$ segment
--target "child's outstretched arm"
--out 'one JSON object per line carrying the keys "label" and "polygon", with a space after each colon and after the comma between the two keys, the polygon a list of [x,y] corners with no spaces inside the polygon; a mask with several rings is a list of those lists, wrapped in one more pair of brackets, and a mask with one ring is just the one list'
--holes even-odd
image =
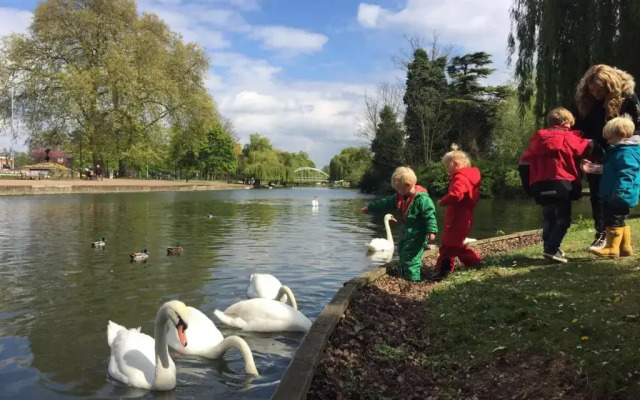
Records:
{"label": "child's outstretched arm", "polygon": [[364,213],[381,213],[391,211],[397,208],[396,195],[392,195],[376,201],[369,204],[361,210]]}
{"label": "child's outstretched arm", "polygon": [[443,206],[446,206],[454,204],[463,200],[467,190],[465,186],[462,178],[458,176],[452,182],[447,193],[444,197],[440,199],[439,204]]}

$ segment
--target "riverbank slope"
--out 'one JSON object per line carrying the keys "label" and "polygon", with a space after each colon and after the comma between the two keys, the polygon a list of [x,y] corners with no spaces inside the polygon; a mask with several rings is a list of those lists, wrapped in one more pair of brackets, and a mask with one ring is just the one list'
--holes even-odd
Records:
{"label": "riverbank slope", "polygon": [[133,179],[105,179],[101,181],[90,180],[18,180],[2,179],[0,183],[0,195],[26,195],[49,194],[82,193],[140,192],[163,191],[190,191],[236,189],[251,188],[247,185],[217,181],[177,181]]}
{"label": "riverbank slope", "polygon": [[[613,260],[599,260],[582,249],[594,237],[587,220],[574,226],[562,245],[571,261],[567,264],[552,264],[541,256],[542,250],[540,244],[502,254],[493,251],[483,252],[488,266],[478,271],[460,270],[441,283],[413,283],[387,276],[358,292],[331,336],[316,371],[307,399],[339,398],[448,399],[454,398],[531,399],[640,398],[640,374],[637,370],[637,361],[640,356],[640,293],[637,289],[640,275],[637,256]],[[640,220],[629,221],[634,233],[640,230]],[[635,235],[634,246],[640,246],[640,236]]]}

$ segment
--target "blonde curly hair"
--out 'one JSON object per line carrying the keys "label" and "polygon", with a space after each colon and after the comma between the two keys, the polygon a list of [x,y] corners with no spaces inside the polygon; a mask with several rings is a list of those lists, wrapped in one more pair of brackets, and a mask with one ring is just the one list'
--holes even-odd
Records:
{"label": "blonde curly hair", "polygon": [[451,144],[451,151],[445,154],[442,159],[442,163],[446,166],[445,167],[451,164],[455,164],[457,168],[467,167],[471,166],[471,161],[467,154],[459,149],[459,147],[455,144]]}
{"label": "blonde curly hair", "polygon": [[620,108],[623,101],[623,94],[633,94],[635,87],[634,78],[628,73],[619,69],[603,64],[597,64],[588,69],[578,84],[575,97],[576,103],[580,116],[584,118],[591,110],[596,100],[589,90],[589,85],[594,83],[605,92],[604,103],[606,118],[613,118],[619,116]]}

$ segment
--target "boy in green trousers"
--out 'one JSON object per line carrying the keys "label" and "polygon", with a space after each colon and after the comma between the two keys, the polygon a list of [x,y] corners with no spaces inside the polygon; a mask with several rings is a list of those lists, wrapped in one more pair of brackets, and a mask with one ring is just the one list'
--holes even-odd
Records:
{"label": "boy in green trousers", "polygon": [[398,167],[393,173],[391,183],[397,194],[378,200],[361,209],[362,213],[384,213],[396,209],[400,211],[404,227],[398,242],[399,266],[401,275],[406,279],[413,281],[420,281],[421,275],[422,255],[426,239],[433,240],[438,230],[434,205],[425,188],[416,185],[417,179],[413,170],[407,167]]}

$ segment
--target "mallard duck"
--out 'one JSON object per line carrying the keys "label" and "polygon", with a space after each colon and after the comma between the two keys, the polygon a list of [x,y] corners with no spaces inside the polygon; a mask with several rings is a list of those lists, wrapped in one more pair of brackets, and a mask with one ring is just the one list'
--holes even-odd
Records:
{"label": "mallard duck", "polygon": [[106,243],[105,242],[105,237],[101,237],[100,240],[92,242],[91,246],[94,248],[100,248],[105,247]]}
{"label": "mallard duck", "polygon": [[168,247],[167,250],[167,255],[179,255],[183,253],[183,249],[179,243],[174,247]]}
{"label": "mallard duck", "polygon": [[149,256],[148,251],[145,246],[143,247],[140,252],[130,254],[131,260],[134,261],[145,261],[147,260]]}

